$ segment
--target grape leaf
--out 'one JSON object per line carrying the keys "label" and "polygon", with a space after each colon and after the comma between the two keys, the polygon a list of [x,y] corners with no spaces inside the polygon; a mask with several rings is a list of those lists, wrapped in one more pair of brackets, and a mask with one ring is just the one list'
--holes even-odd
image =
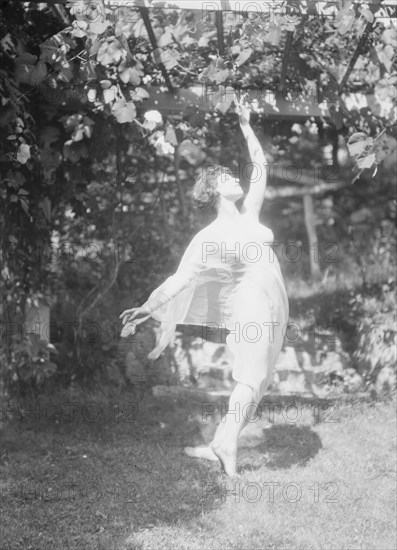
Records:
{"label": "grape leaf", "polygon": [[234,98],[234,89],[228,85],[227,87],[220,85],[218,91],[213,95],[212,100],[215,106],[215,108],[224,114],[229,110],[233,102]]}
{"label": "grape leaf", "polygon": [[136,110],[135,106],[133,102],[126,102],[122,100],[115,103],[112,108],[112,112],[115,117],[120,124],[125,123],[132,122],[136,117]]}
{"label": "grape leaf", "polygon": [[102,43],[98,51],[97,55],[97,59],[102,65],[107,66],[113,63],[118,63],[122,56],[122,49],[120,44],[118,40],[114,40],[110,41],[106,41]]}
{"label": "grape leaf", "polygon": [[365,150],[367,143],[366,141],[361,141],[354,143],[350,144],[348,143],[347,145],[351,156],[357,156],[359,155]]}
{"label": "grape leaf", "polygon": [[387,71],[388,72],[390,72],[392,68],[394,55],[394,47],[389,44],[388,44],[384,46],[382,44],[378,44],[375,48],[379,61],[383,64]]}
{"label": "grape leaf", "polygon": [[70,32],[71,35],[77,38],[82,38],[86,36],[87,35],[86,31],[88,26],[87,22],[83,20],[78,20],[80,21],[73,21],[72,25],[73,29]]}
{"label": "grape leaf", "polygon": [[169,70],[173,68],[178,65],[178,61],[180,57],[180,56],[179,52],[172,50],[168,50],[164,51],[161,51],[160,56],[161,56],[161,60],[167,70]]}
{"label": "grape leaf", "polygon": [[16,58],[15,63],[15,78],[18,83],[24,83],[36,86],[47,76],[47,69],[46,64],[35,56],[28,53],[24,53]]}
{"label": "grape leaf", "polygon": [[105,80],[100,80],[100,84],[103,90],[104,89],[109,89],[112,84],[110,80],[104,79]]}
{"label": "grape leaf", "polygon": [[201,36],[198,41],[198,47],[208,47],[211,36],[210,36],[206,34],[202,36]]}
{"label": "grape leaf", "polygon": [[88,29],[90,33],[93,33],[97,35],[104,33],[110,24],[110,22],[108,21],[97,21],[95,22],[90,22],[89,27]]}
{"label": "grape leaf", "polygon": [[349,11],[349,13],[344,14],[339,23],[337,27],[339,34],[344,35],[349,31],[352,29],[353,24],[355,20],[355,16],[354,12]]}
{"label": "grape leaf", "polygon": [[141,87],[138,87],[133,90],[130,91],[130,95],[132,100],[137,101],[150,98],[148,91]]}
{"label": "grape leaf", "polygon": [[367,140],[369,136],[366,134],[362,132],[357,132],[350,136],[350,137],[348,141],[349,144],[359,141]]}
{"label": "grape leaf", "polygon": [[219,71],[211,72],[208,76],[208,78],[213,81],[217,84],[220,84],[224,82],[230,75],[230,70],[228,69],[224,69]]}
{"label": "grape leaf", "polygon": [[362,15],[366,20],[367,22],[372,23],[374,20],[374,15],[370,10],[366,8],[360,7],[359,10]]}
{"label": "grape leaf", "polygon": [[124,83],[128,83],[128,82],[134,85],[134,86],[138,86],[140,84],[141,80],[140,74],[136,68],[134,67],[127,67],[119,66],[120,78]]}
{"label": "grape leaf", "polygon": [[240,54],[238,56],[235,62],[237,66],[239,66],[243,64],[249,59],[253,52],[254,51],[250,48],[245,48],[247,49],[242,50]]}
{"label": "grape leaf", "polygon": [[365,157],[357,159],[357,166],[361,169],[367,168],[371,168],[372,166],[376,161],[376,157],[374,153],[371,153],[371,154]]}
{"label": "grape leaf", "polygon": [[175,150],[173,145],[165,140],[164,132],[159,131],[152,135],[150,141],[154,146],[158,155],[163,156],[168,156],[174,154]]}
{"label": "grape leaf", "polygon": [[161,36],[158,41],[158,46],[160,47],[164,47],[174,42],[174,40],[172,34],[169,30],[166,30]]}
{"label": "grape leaf", "polygon": [[62,64],[62,67],[58,74],[58,77],[60,81],[65,82],[69,82],[72,80],[73,76],[73,70],[69,62],[65,60]]}
{"label": "grape leaf", "polygon": [[64,56],[70,49],[70,45],[65,43],[64,38],[59,32],[58,34],[51,37],[39,45],[41,53],[39,58],[44,62],[52,63],[60,61]]}
{"label": "grape leaf", "polygon": [[280,42],[282,34],[282,32],[281,28],[274,23],[270,23],[268,32],[265,37],[264,39],[265,41],[270,43],[275,46],[278,46]]}
{"label": "grape leaf", "polygon": [[21,163],[22,164],[26,164],[27,160],[31,157],[30,152],[30,146],[26,144],[22,144],[18,147],[17,154],[17,161]]}
{"label": "grape leaf", "polygon": [[388,28],[383,31],[383,32],[381,36],[382,41],[386,44],[389,44],[394,47],[397,47],[397,39],[395,31],[393,28]]}
{"label": "grape leaf", "polygon": [[163,121],[162,116],[160,112],[156,110],[148,110],[144,115],[144,121],[143,126],[147,129],[151,131],[155,129],[156,127],[160,127],[163,123]]}
{"label": "grape leaf", "polygon": [[239,54],[241,51],[241,46],[237,44],[232,46],[231,45],[230,52],[233,55]]}
{"label": "grape leaf", "polygon": [[115,101],[116,96],[117,92],[117,88],[114,86],[113,86],[108,89],[104,89],[103,94],[103,100],[105,104],[111,103],[111,102]]}

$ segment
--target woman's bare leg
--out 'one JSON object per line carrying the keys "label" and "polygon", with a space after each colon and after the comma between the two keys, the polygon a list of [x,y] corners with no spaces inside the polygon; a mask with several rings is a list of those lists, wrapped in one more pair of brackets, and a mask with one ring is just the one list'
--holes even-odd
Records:
{"label": "woman's bare leg", "polygon": [[251,387],[238,382],[230,397],[228,412],[218,427],[210,446],[213,452],[219,459],[227,476],[232,476],[236,475],[236,466],[237,444],[238,438],[241,431],[247,423],[247,419],[251,418],[257,406],[253,401],[253,391]]}

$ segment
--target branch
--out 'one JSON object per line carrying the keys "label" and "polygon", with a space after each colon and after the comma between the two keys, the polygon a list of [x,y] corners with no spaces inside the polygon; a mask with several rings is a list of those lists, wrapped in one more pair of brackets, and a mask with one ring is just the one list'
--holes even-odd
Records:
{"label": "branch", "polygon": [[323,193],[330,191],[334,191],[348,186],[349,184],[342,182],[329,183],[323,182],[313,185],[292,186],[276,187],[267,187],[265,199],[273,199],[290,197],[297,196],[311,195],[315,195]]}
{"label": "branch", "polygon": [[[83,307],[88,300],[99,288],[98,284],[85,296],[77,310],[78,320],[78,324],[77,333],[79,333],[81,329],[83,320],[86,314],[94,308],[97,304],[109,291],[115,283],[122,263],[120,260],[118,255],[116,255],[116,266],[110,280],[104,288],[95,298],[92,303],[83,309]],[[159,192],[153,204],[153,208],[160,198],[164,181],[165,171],[163,173],[163,177],[160,183]],[[132,232],[130,236],[132,238],[144,224],[142,221]],[[118,162],[118,177],[120,176],[121,172],[120,164]],[[123,243],[125,242],[123,233]]]}

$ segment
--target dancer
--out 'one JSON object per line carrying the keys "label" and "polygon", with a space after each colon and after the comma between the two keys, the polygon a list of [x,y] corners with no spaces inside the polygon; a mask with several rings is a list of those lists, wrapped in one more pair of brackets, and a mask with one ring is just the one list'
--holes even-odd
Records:
{"label": "dancer", "polygon": [[189,456],[219,461],[227,476],[236,476],[237,441],[241,431],[253,416],[271,380],[275,363],[281,349],[288,320],[289,308],[284,282],[278,261],[271,247],[274,237],[271,230],[259,222],[259,216],[264,198],[268,176],[267,163],[263,150],[250,125],[250,108],[248,103],[235,98],[240,127],[246,140],[253,170],[248,192],[239,209],[236,204],[244,195],[238,179],[230,170],[220,165],[204,167],[196,182],[192,196],[198,204],[215,207],[218,215],[213,222],[196,234],[188,246],[175,273],[154,291],[143,306],[126,310],[120,315],[123,325],[122,337],[134,333],[137,326],[151,316],[161,322],[155,348],[148,357],[155,360],[172,340],[177,324],[193,324],[203,326],[203,338],[215,329],[228,330],[226,341],[234,356],[232,376],[237,383],[230,397],[228,411],[220,423],[209,446],[186,447],[185,451]]}

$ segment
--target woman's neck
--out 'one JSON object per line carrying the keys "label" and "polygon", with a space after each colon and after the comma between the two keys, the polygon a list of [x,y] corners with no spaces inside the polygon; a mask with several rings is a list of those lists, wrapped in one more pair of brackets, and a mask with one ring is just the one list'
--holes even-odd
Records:
{"label": "woman's neck", "polygon": [[217,210],[217,216],[216,220],[223,221],[232,221],[237,219],[240,215],[240,213],[234,202],[233,202],[222,197],[220,197],[220,201]]}

